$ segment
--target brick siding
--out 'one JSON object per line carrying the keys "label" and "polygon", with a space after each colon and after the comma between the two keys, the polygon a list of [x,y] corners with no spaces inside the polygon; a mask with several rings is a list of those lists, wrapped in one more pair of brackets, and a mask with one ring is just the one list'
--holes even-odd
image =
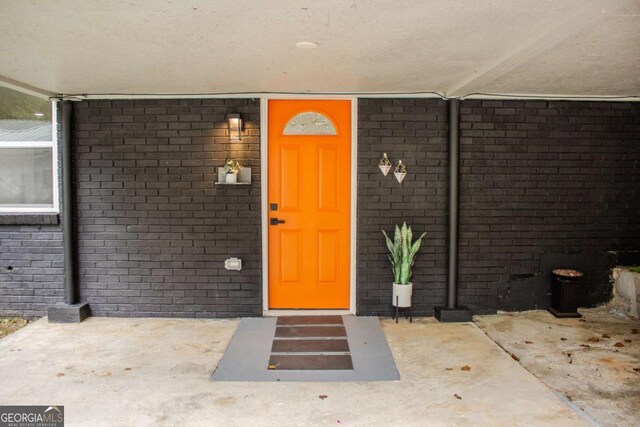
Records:
{"label": "brick siding", "polygon": [[[358,99],[358,199],[357,228],[357,314],[389,314],[393,278],[387,255],[387,250],[381,230],[393,233],[393,226],[407,220],[415,235],[426,231],[428,235],[424,240],[414,268],[411,280],[414,284],[413,309],[415,314],[431,315],[434,306],[444,304],[446,273],[447,159],[448,118],[446,101],[427,99]],[[385,151],[394,165],[401,159],[407,166],[407,175],[402,184],[398,183],[393,174],[393,169],[386,178],[378,168],[379,160]]]}
{"label": "brick siding", "polygon": [[[250,100],[135,100],[87,101],[74,104],[73,137],[80,300],[89,302],[94,316],[228,317],[260,315],[262,306],[261,279],[259,101]],[[542,307],[549,303],[549,268],[561,265],[585,270],[583,304],[592,305],[609,297],[608,270],[616,262],[640,262],[640,103],[466,100],[461,103],[460,302],[478,313]],[[358,99],[357,314],[388,314],[392,277],[381,229],[390,230],[404,219],[418,232],[428,232],[414,269],[414,313],[428,315],[445,300],[447,208],[447,103],[436,99]],[[43,315],[49,305],[63,300],[63,257],[61,228],[57,217],[4,216],[0,222],[0,314]],[[240,187],[215,187],[215,169],[231,156],[252,169],[253,185]],[[395,164],[402,158],[409,172],[402,184],[379,173],[378,160],[385,151]],[[226,114],[240,111],[246,123],[242,142],[228,142]],[[225,271],[223,261],[233,255],[244,259],[242,272]]]}
{"label": "brick siding", "polygon": [[547,306],[549,299],[549,269],[564,265],[585,270],[585,288],[582,303],[589,306],[609,298],[608,269],[605,251],[631,251],[640,249],[640,103],[544,101],[491,101],[469,100],[461,103],[461,174],[459,276],[460,302],[480,312],[502,309],[528,309]]}
{"label": "brick siding", "polygon": [[[91,101],[74,104],[74,157],[77,183],[76,206],[81,299],[90,303],[92,314],[100,316],[231,317],[260,315],[262,307],[261,283],[259,109],[259,100],[190,99],[186,100],[134,100]],[[242,165],[252,168],[252,185],[228,187],[215,186],[217,167],[223,166],[227,158],[237,159]],[[227,113],[242,113],[245,127],[242,142],[230,142],[228,138]],[[243,271],[226,271],[223,260],[236,255],[243,260]]]}
{"label": "brick siding", "polygon": [[[62,228],[59,215],[35,215],[20,214],[16,215],[0,215],[0,316],[20,315],[28,317],[39,317],[45,314],[48,306],[64,301],[64,253],[62,243]],[[58,151],[60,156],[60,129],[58,125]],[[57,184],[61,195],[61,180]],[[61,177],[60,168],[57,175]],[[60,109],[57,116],[60,117]]]}

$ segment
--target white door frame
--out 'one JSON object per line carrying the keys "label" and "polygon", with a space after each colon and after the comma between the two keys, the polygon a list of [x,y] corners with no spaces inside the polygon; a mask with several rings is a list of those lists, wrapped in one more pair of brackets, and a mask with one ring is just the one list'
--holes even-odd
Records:
{"label": "white door frame", "polygon": [[[261,215],[262,237],[262,280],[263,316],[279,316],[309,314],[322,315],[337,314],[341,315],[348,314],[356,314],[356,243],[357,211],[357,98],[348,96],[314,95],[266,95],[260,97],[260,150],[261,172]],[[345,100],[351,101],[351,190],[350,223],[350,305],[348,310],[270,310],[268,306],[269,292],[269,275],[268,266],[269,262],[268,229],[268,101],[282,99]]]}

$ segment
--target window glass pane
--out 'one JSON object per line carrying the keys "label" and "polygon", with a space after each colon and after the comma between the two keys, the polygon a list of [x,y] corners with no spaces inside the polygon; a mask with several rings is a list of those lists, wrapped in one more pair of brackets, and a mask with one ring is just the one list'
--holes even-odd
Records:
{"label": "window glass pane", "polygon": [[52,107],[50,101],[29,95],[6,88],[0,86],[0,141],[18,142],[23,141],[53,141],[52,126]]}
{"label": "window glass pane", "polygon": [[286,125],[283,132],[284,135],[337,135],[336,129],[333,124],[328,118],[321,114],[316,112],[303,112],[293,117]]}
{"label": "window glass pane", "polygon": [[39,207],[53,207],[53,193],[52,148],[0,148],[0,206]]}

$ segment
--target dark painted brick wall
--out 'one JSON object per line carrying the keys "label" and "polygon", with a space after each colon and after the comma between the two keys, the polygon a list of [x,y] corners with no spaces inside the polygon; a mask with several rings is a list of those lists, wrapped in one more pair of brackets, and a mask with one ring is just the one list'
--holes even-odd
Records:
{"label": "dark painted brick wall", "polygon": [[[74,103],[74,150],[81,299],[90,302],[94,315],[124,316],[220,317],[261,314],[259,103],[253,100],[115,100]],[[549,269],[560,265],[582,269],[586,274],[581,301],[589,305],[608,298],[608,270],[614,263],[638,259],[640,245],[640,104],[540,101],[465,101],[461,103],[461,141],[460,302],[481,313],[504,309],[528,309],[547,305],[549,298]],[[414,312],[427,314],[444,301],[446,277],[447,111],[445,101],[420,99],[359,99],[358,156],[357,304],[359,314],[388,313],[392,277],[380,228],[392,231],[394,224],[406,219],[416,231],[429,233],[414,269]],[[4,217],[0,221],[0,314],[43,315],[49,305],[63,300],[62,235],[56,218]],[[254,184],[249,187],[216,188],[215,169],[231,156],[252,168]],[[384,178],[377,167],[382,152],[407,164],[409,174],[402,185],[391,174]],[[226,114],[238,111],[245,117],[245,137],[241,143],[229,143],[226,133]],[[223,260],[236,255],[244,260],[243,272],[224,271]]]}
{"label": "dark painted brick wall", "polygon": [[609,295],[607,251],[640,250],[640,103],[532,101],[468,101],[461,102],[460,302],[480,312],[501,309],[529,309],[549,303],[549,269],[562,265],[583,269],[586,274],[582,302],[592,304],[602,301]]}
{"label": "dark painted brick wall", "polygon": [[[389,314],[393,278],[381,229],[392,233],[394,225],[406,220],[416,234],[424,232],[428,233],[415,265],[412,280],[414,284],[413,307],[415,313],[431,314],[434,306],[443,304],[445,296],[444,285],[446,278],[447,141],[448,128],[446,101],[430,99],[359,99],[358,111],[358,193],[357,264],[357,304],[358,314]],[[385,178],[378,167],[378,162],[385,151],[395,166],[400,158],[407,166],[408,174],[402,184],[397,183],[392,171]]]}
{"label": "dark painted brick wall", "polygon": [[45,314],[48,306],[64,300],[63,283],[64,279],[63,266],[62,234],[60,226],[56,225],[0,225],[0,316],[13,315],[21,315],[29,317],[39,317]]}
{"label": "dark painted brick wall", "polygon": [[[64,281],[62,235],[62,229],[58,215],[21,215],[0,215],[0,316],[19,315],[30,317],[38,317],[46,314],[47,307],[64,300],[63,285]],[[57,182],[61,194],[60,182]],[[59,126],[57,132],[59,137]]]}
{"label": "dark painted brick wall", "polygon": [[[240,100],[194,99],[190,100],[135,100],[90,101],[74,104],[74,157],[77,174],[77,226],[81,299],[90,303],[92,314],[101,316],[223,317],[260,315],[261,309],[259,115],[259,100]],[[213,185],[217,179],[216,168],[223,165],[228,157],[236,159],[244,166],[252,167],[253,182],[251,186],[221,187]],[[244,139],[240,142],[228,142],[227,113],[240,112],[245,120]],[[243,259],[243,270],[239,272],[224,270],[224,260],[233,256]]]}

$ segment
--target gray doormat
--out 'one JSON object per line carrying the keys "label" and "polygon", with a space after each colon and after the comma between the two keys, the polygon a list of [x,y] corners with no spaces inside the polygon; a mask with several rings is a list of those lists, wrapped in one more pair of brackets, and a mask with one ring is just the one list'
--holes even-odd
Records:
{"label": "gray doormat", "polygon": [[331,316],[292,316],[276,318],[248,318],[242,319],[230,343],[212,376],[212,381],[299,381],[320,382],[351,381],[387,381],[401,379],[377,317]]}

